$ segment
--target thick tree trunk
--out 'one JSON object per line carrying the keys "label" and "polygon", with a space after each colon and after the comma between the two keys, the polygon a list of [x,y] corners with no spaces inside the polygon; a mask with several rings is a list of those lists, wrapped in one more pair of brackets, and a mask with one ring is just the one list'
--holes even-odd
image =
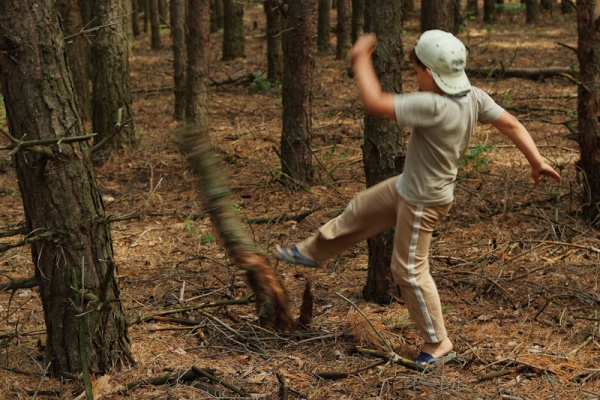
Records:
{"label": "thick tree trunk", "polygon": [[92,53],[94,62],[93,93],[93,129],[98,135],[95,142],[99,142],[115,132],[117,124],[128,123],[119,127],[118,135],[113,136],[108,145],[109,149],[119,150],[123,148],[137,145],[132,116],[132,100],[129,75],[128,45],[126,38],[125,21],[127,17],[123,12],[120,0],[93,0],[93,7],[96,24],[102,27],[95,32],[92,48]]}
{"label": "thick tree trunk", "polygon": [[600,227],[600,122],[597,117],[600,113],[600,13],[598,0],[578,0],[577,5],[578,37],[578,55],[580,74],[579,78],[581,83],[578,88],[578,126],[581,157],[578,163],[578,167],[583,175],[583,182],[586,196],[584,200],[586,217],[596,227]]}
{"label": "thick tree trunk", "polygon": [[66,46],[68,65],[73,81],[80,116],[85,121],[90,121],[92,116],[91,85],[90,69],[88,65],[89,59],[88,54],[88,42],[83,35],[80,34],[84,26],[78,0],[60,0],[58,4],[62,22],[62,26],[65,37],[67,37]]}
{"label": "thick tree trunk", "polygon": [[456,10],[458,6],[454,0],[422,0],[421,5],[421,32],[433,29],[439,29],[449,32],[456,33],[458,27],[457,14]]}
{"label": "thick tree trunk", "polygon": [[222,48],[222,59],[225,61],[229,61],[239,57],[245,57],[245,41],[243,21],[244,13],[244,4],[237,0],[223,0],[224,10],[224,28]]}
{"label": "thick tree trunk", "polygon": [[316,48],[317,0],[295,0],[288,5],[288,28],[284,36],[284,74],[282,95],[283,109],[283,130],[281,138],[281,147],[282,169],[284,176],[298,182],[307,182],[311,180],[313,175],[312,164],[311,139],[312,129],[311,119],[312,113],[312,91]]}
{"label": "thick tree trunk", "polygon": [[184,119],[185,113],[185,105],[186,87],[187,85],[185,72],[187,67],[186,30],[186,0],[171,0],[170,5],[171,27],[173,52],[174,88],[175,103],[174,106],[174,115],[176,119],[180,120]]}
{"label": "thick tree trunk", "polygon": [[266,32],[267,36],[267,79],[272,82],[276,82],[281,83],[283,78],[283,38],[282,34],[284,21],[282,12],[277,1],[273,0],[265,0],[264,4],[264,8],[266,16],[267,24]]}
{"label": "thick tree trunk", "polygon": [[[51,371],[56,375],[64,373],[78,374],[86,368],[97,374],[107,373],[112,367],[132,362],[125,320],[121,305],[117,270],[114,261],[110,230],[96,182],[90,157],[90,146],[86,143],[59,143],[28,149],[24,146],[14,157],[26,218],[27,228],[31,235],[50,234],[50,238],[31,243],[32,255],[42,301],[47,332],[47,353]],[[0,77],[11,134],[18,140],[58,139],[84,135],[84,127],[79,117],[73,95],[73,86],[67,70],[63,35],[60,29],[52,0],[31,1],[3,0],[0,5]]]}
{"label": "thick tree trunk", "polygon": [[[377,0],[368,3],[365,14],[366,31],[377,33],[379,44],[374,55],[374,65],[385,92],[402,93],[401,68],[400,62],[403,58],[402,31],[402,3],[385,0]],[[403,170],[405,149],[403,147],[402,132],[394,122],[366,116],[364,137],[363,154],[366,182],[368,188],[387,178],[397,175]],[[390,268],[393,243],[393,231],[388,231],[368,240],[369,258],[367,281],[363,291],[365,299],[379,303],[389,303],[393,296],[398,296],[399,289],[393,280]]]}

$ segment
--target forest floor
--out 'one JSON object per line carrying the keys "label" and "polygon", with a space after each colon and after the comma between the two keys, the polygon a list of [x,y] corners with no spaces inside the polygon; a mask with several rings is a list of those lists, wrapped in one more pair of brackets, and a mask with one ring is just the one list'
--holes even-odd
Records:
{"label": "forest floor", "polygon": [[[365,302],[361,294],[366,279],[367,251],[365,242],[314,269],[275,262],[296,314],[305,283],[311,280],[315,297],[314,318],[308,330],[280,334],[258,327],[252,301],[167,315],[193,322],[191,326],[158,318],[132,324],[128,332],[136,365],[95,380],[97,399],[203,399],[236,397],[281,399],[279,378],[285,378],[291,399],[600,399],[600,301],[598,283],[600,264],[600,236],[580,218],[582,188],[575,164],[579,157],[578,144],[569,138],[568,121],[576,129],[577,88],[564,76],[542,80],[472,78],[472,83],[484,89],[528,127],[545,158],[562,173],[562,183],[545,181],[534,187],[526,160],[507,139],[490,127],[480,126],[474,135],[470,154],[460,172],[455,204],[434,238],[431,251],[432,268],[442,298],[447,326],[458,357],[423,374],[394,363],[376,365],[378,358],[358,352],[359,348],[384,351],[390,346],[400,356],[413,359],[422,343],[400,299],[384,306]],[[135,127],[142,139],[139,148],[114,155],[95,170],[109,216],[123,216],[141,207],[140,217],[113,223],[112,237],[119,270],[124,311],[132,321],[158,312],[247,297],[252,293],[227,256],[202,205],[191,168],[174,132],[179,123],[173,119],[172,62],[168,31],[164,29],[163,50],[151,51],[148,33],[136,38],[131,58]],[[241,219],[272,218],[272,223],[246,224],[258,247],[268,252],[276,244],[291,244],[308,236],[315,228],[336,215],[365,184],[361,154],[363,115],[353,80],[348,75],[348,60],[335,60],[335,49],[317,57],[314,90],[313,129],[316,183],[306,190],[293,190],[278,183],[280,164],[277,152],[281,130],[281,89],[265,83],[266,56],[265,25],[258,4],[247,10],[247,57],[230,62],[220,61],[221,33],[213,33],[209,96],[210,132],[223,159],[223,169]],[[0,399],[84,398],[82,384],[45,377],[44,351],[45,331],[39,292],[34,288],[0,293]],[[575,15],[544,15],[537,27],[523,24],[524,15],[503,16],[492,28],[474,22],[458,36],[470,47],[469,68],[577,66],[576,54],[567,46],[577,47]],[[7,154],[0,154],[0,219],[4,227],[24,220],[16,178]],[[0,253],[0,282],[33,276],[31,257],[27,247]],[[217,380],[197,379],[192,382],[148,383],[166,374],[181,376],[193,367],[211,369]],[[407,55],[418,36],[418,15],[411,15],[405,25],[404,40]],[[407,69],[403,78],[403,91],[415,91],[414,75]],[[309,216],[296,222],[279,218],[310,212]],[[332,380],[317,373],[347,373]]]}

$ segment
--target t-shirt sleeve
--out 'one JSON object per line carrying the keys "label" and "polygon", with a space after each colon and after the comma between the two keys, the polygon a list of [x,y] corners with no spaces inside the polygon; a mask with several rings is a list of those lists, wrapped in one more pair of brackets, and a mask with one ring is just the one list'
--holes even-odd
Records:
{"label": "t-shirt sleeve", "polygon": [[397,124],[401,127],[407,126],[422,127],[432,126],[437,122],[435,117],[440,114],[436,103],[431,93],[423,92],[417,92],[406,94],[396,94],[394,102],[395,111]]}
{"label": "t-shirt sleeve", "polygon": [[478,109],[478,121],[483,124],[490,124],[496,121],[503,114],[505,110],[499,105],[484,91],[478,88],[472,87],[473,95],[475,95],[477,99]]}

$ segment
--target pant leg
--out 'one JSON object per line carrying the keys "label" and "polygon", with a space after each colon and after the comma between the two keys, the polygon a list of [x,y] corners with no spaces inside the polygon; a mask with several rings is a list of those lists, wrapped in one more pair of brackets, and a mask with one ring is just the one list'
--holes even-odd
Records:
{"label": "pant leg", "polygon": [[303,242],[304,247],[309,251],[316,261],[321,261],[338,254],[342,251],[396,225],[396,205],[397,197],[396,182],[399,177],[393,177],[379,183],[359,193],[352,199],[342,214],[331,220],[322,226],[311,236]]}
{"label": "pant leg", "polygon": [[432,207],[420,207],[407,204],[403,199],[399,197],[398,208],[398,217],[394,241],[394,250],[391,267],[394,280],[401,288],[402,295],[407,305],[410,314],[425,341],[431,343],[438,343],[447,337],[438,291],[430,271],[429,256],[429,249],[433,230],[450,209],[451,204]]}

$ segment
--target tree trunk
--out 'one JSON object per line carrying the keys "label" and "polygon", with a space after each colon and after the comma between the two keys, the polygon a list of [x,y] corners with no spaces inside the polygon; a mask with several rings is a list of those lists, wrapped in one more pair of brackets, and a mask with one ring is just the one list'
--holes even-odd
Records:
{"label": "tree trunk", "polygon": [[[28,230],[31,235],[49,234],[49,239],[32,242],[31,249],[43,307],[47,333],[46,346],[51,372],[58,376],[64,373],[79,374],[86,369],[99,375],[109,372],[113,366],[127,365],[132,362],[126,325],[121,304],[117,270],[114,261],[110,230],[94,175],[90,154],[90,147],[86,142],[71,143],[65,142],[31,148],[23,146],[14,156]],[[66,64],[64,41],[55,12],[53,0],[28,1],[16,0],[3,0],[0,4],[0,76],[10,133],[18,140],[57,140],[84,135],[84,127],[79,117],[73,95],[73,87]]]}
{"label": "tree trunk", "polygon": [[211,32],[216,32],[223,29],[224,10],[223,9],[223,0],[211,0]]}
{"label": "tree trunk", "polygon": [[531,24],[535,24],[539,22],[539,4],[538,0],[527,0],[525,1],[526,7],[526,23]]}
{"label": "tree trunk", "polygon": [[351,5],[350,0],[337,0],[337,23],[336,32],[337,36],[336,55],[336,59],[343,60],[347,58],[351,45]]}
{"label": "tree trunk", "polygon": [[63,31],[66,38],[66,46],[68,65],[72,77],[79,113],[79,114],[84,121],[90,121],[92,116],[92,107],[91,82],[90,69],[88,65],[89,59],[88,54],[88,42],[81,33],[84,28],[84,26],[78,0],[60,0],[58,4],[62,22]]}
{"label": "tree trunk", "polygon": [[263,3],[266,16],[267,24],[266,32],[267,36],[267,79],[272,82],[276,82],[281,83],[283,76],[283,36],[282,34],[284,21],[282,13],[278,3],[274,0],[267,0]]}
{"label": "tree trunk", "polygon": [[283,130],[281,138],[281,151],[282,171],[284,176],[298,183],[311,181],[313,175],[312,164],[311,142],[312,92],[316,47],[317,0],[295,0],[289,4],[287,13],[288,17],[288,28],[284,36],[284,71],[282,95],[283,111]]}
{"label": "tree trunk", "polygon": [[222,57],[223,61],[229,61],[239,57],[245,57],[245,52],[244,48],[245,42],[243,21],[244,13],[244,4],[237,0],[223,0],[224,12],[224,26],[222,50]]}
{"label": "tree trunk", "polygon": [[577,5],[578,37],[578,55],[580,74],[579,78],[581,83],[578,88],[578,124],[580,151],[581,157],[577,164],[583,176],[582,180],[586,195],[584,213],[593,226],[600,227],[600,122],[598,118],[600,111],[600,16],[598,0],[578,0]]}
{"label": "tree trunk", "polygon": [[171,0],[170,3],[171,28],[173,52],[174,58],[173,62],[174,78],[174,95],[175,99],[174,106],[174,118],[180,120],[184,119],[185,113],[185,100],[187,83],[185,73],[187,66],[186,32],[185,28],[186,16],[186,0]]}
{"label": "tree trunk", "polygon": [[166,24],[168,20],[169,22],[169,17],[168,13],[169,7],[167,3],[167,0],[158,0],[158,5],[159,23],[162,24]]}
{"label": "tree trunk", "polygon": [[207,85],[209,70],[210,28],[210,3],[204,0],[189,0],[188,4],[187,23],[188,27],[187,44],[187,56],[188,60],[187,71],[186,120],[188,124],[196,127],[201,131],[208,130],[207,107]]}
{"label": "tree trunk", "polygon": [[458,23],[456,18],[457,12],[456,14],[457,3],[453,0],[422,0],[421,5],[421,32],[433,29],[438,29],[453,33],[457,33]]}
{"label": "tree trunk", "polygon": [[[374,54],[374,66],[385,92],[402,93],[401,64],[403,57],[402,30],[402,3],[389,0],[375,0],[367,4],[365,15],[366,31],[376,33],[379,43]],[[402,139],[402,132],[395,122],[371,117],[367,115],[365,121],[363,156],[367,188],[398,174],[403,170],[405,152]],[[369,258],[367,280],[363,291],[364,299],[382,304],[390,302],[393,296],[399,296],[399,288],[394,282],[390,269],[393,244],[393,231],[389,230],[368,240]]]}
{"label": "tree trunk", "polygon": [[137,144],[132,117],[132,99],[129,74],[128,46],[125,34],[125,21],[127,17],[120,6],[121,0],[93,0],[93,9],[95,20],[102,27],[95,32],[94,40],[92,46],[92,52],[94,63],[93,92],[93,115],[92,119],[94,132],[98,134],[95,141],[99,142],[115,132],[117,125],[127,123],[118,127],[119,131],[118,135],[113,136],[108,145],[109,149],[118,150]]}
{"label": "tree trunk", "polygon": [[141,0],[132,0],[132,28],[134,37],[136,37],[140,35],[141,34],[141,30],[139,21],[140,15],[140,4]]}
{"label": "tree trunk", "polygon": [[365,0],[352,0],[352,18],[351,39],[353,44],[357,39],[364,34],[364,22],[365,4]]}
{"label": "tree trunk", "polygon": [[483,5],[483,22],[489,24],[493,23],[495,21],[496,15],[496,0],[484,0]]}
{"label": "tree trunk", "polygon": [[331,20],[330,16],[331,4],[331,0],[319,0],[318,7],[318,15],[317,38],[317,50],[322,53],[329,51],[330,43],[330,29]]}
{"label": "tree trunk", "polygon": [[149,0],[150,21],[151,33],[151,49],[157,50],[161,48],[160,27],[159,13],[158,6],[158,0]]}

